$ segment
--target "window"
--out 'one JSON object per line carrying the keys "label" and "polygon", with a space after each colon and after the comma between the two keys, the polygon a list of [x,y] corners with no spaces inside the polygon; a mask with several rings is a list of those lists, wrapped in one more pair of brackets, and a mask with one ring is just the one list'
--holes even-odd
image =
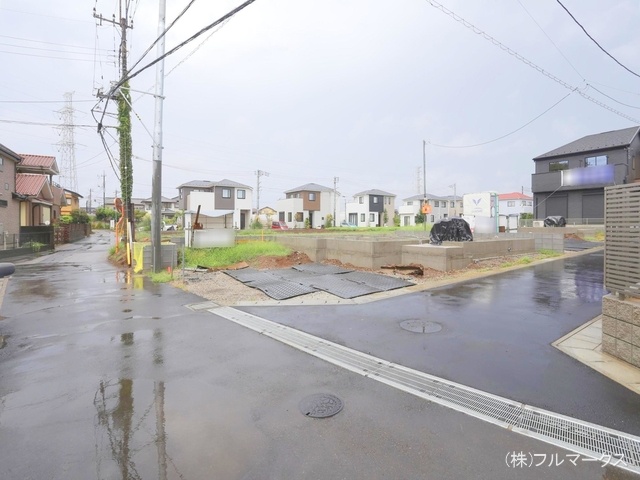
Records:
{"label": "window", "polygon": [[295,218],[296,222],[303,222],[304,220],[304,216],[303,212],[296,212]]}
{"label": "window", "polygon": [[551,172],[564,170],[569,168],[568,162],[567,160],[551,162],[549,162],[549,171]]}
{"label": "window", "polygon": [[288,222],[292,222],[292,212],[288,212],[287,214]]}
{"label": "window", "polygon": [[376,204],[378,203],[378,197],[376,196],[371,197],[373,198],[373,203]]}
{"label": "window", "polygon": [[521,201],[521,206],[523,206],[523,207],[527,205],[527,202],[525,201]]}
{"label": "window", "polygon": [[361,216],[360,220],[361,222],[365,222],[365,218],[366,218],[364,213],[362,213]]}
{"label": "window", "polygon": [[431,215],[431,220],[430,220],[432,224],[434,221],[434,215]]}
{"label": "window", "polygon": [[434,206],[437,207],[441,206],[440,205],[440,202],[437,200],[434,201]]}
{"label": "window", "polygon": [[532,206],[532,201],[527,201],[527,206]]}
{"label": "window", "polygon": [[10,186],[9,188],[9,183],[5,183],[5,190],[9,190]]}
{"label": "window", "polygon": [[450,208],[455,208],[455,203],[456,202],[452,201],[450,203]]}
{"label": "window", "polygon": [[231,198],[231,189],[225,188],[223,188],[222,191],[222,198]]}
{"label": "window", "polygon": [[316,194],[314,193],[309,193],[308,195],[309,201],[315,201],[316,199]]}
{"label": "window", "polygon": [[507,203],[507,207],[515,207],[515,201],[508,201]]}
{"label": "window", "polygon": [[407,206],[411,206],[413,205],[413,201],[407,201]]}
{"label": "window", "polygon": [[376,214],[372,213],[371,212],[369,221],[371,222],[375,222],[375,215]]}
{"label": "window", "polygon": [[599,156],[585,157],[585,167],[601,166],[606,165],[607,165],[607,157],[606,155],[603,155]]}
{"label": "window", "polygon": [[237,198],[240,199],[245,199],[246,197],[246,190],[242,189],[238,189],[237,192]]}
{"label": "window", "polygon": [[360,197],[358,197],[359,204],[363,204],[364,203],[364,199],[361,195]]}

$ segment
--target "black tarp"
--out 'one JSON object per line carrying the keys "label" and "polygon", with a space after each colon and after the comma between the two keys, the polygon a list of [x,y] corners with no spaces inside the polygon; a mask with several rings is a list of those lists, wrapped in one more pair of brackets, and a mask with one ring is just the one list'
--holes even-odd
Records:
{"label": "black tarp", "polygon": [[443,219],[435,223],[431,229],[430,238],[430,244],[440,245],[444,241],[473,241],[473,237],[468,223],[464,219],[455,217],[448,219]]}
{"label": "black tarp", "polygon": [[549,216],[544,219],[544,226],[547,227],[563,227],[566,225],[566,221],[564,217],[560,216]]}

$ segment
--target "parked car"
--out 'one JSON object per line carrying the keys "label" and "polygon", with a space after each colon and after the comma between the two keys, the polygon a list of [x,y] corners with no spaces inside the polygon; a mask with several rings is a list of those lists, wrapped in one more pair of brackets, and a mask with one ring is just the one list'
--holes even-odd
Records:
{"label": "parked car", "polygon": [[287,230],[289,229],[288,225],[284,222],[277,221],[273,221],[271,227],[272,229],[283,230]]}
{"label": "parked car", "polygon": [[349,222],[344,221],[339,225],[342,227],[352,228],[356,228],[358,226],[354,224]]}

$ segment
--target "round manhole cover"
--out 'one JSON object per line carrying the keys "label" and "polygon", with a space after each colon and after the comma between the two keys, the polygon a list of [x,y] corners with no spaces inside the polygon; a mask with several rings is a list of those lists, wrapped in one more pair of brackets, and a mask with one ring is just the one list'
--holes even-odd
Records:
{"label": "round manhole cover", "polygon": [[440,323],[428,321],[414,319],[412,320],[407,320],[400,323],[401,328],[408,331],[416,333],[434,333],[438,332],[442,329],[442,325]]}
{"label": "round manhole cover", "polygon": [[340,412],[343,407],[343,403],[341,399],[331,394],[314,394],[302,399],[299,404],[299,409],[304,415],[315,418],[324,418],[332,416]]}

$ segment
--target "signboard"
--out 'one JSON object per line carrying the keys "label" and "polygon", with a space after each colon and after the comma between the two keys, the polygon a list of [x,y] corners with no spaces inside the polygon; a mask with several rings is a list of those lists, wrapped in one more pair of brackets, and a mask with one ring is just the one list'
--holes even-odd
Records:
{"label": "signboard", "polygon": [[495,208],[495,202],[497,202],[497,194],[490,192],[483,192],[481,193],[463,194],[463,212],[464,216],[493,217],[493,212]]}

